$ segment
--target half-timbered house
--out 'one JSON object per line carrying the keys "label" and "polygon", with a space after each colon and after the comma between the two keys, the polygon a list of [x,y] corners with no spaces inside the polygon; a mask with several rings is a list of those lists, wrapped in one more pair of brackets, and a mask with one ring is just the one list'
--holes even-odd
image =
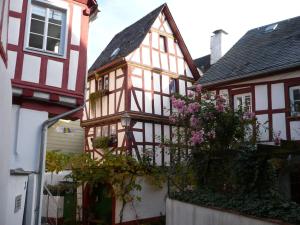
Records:
{"label": "half-timbered house", "polygon": [[[86,70],[87,40],[89,21],[94,18],[98,10],[96,0],[0,0],[0,34],[1,40],[0,53],[2,61],[0,66],[2,79],[0,90],[1,94],[0,112],[2,120],[2,109],[7,108],[10,114],[5,123],[0,122],[1,141],[1,156],[0,163],[2,172],[8,174],[4,180],[0,177],[7,187],[0,190],[6,195],[0,197],[5,208],[1,208],[0,223],[5,225],[40,224],[38,218],[40,214],[38,190],[42,179],[42,162],[41,153],[43,149],[41,143],[45,143],[45,138],[42,142],[42,134],[46,128],[45,124],[48,119],[79,107],[84,101],[84,97]],[[82,111],[69,116],[72,120],[81,118]],[[6,106],[2,106],[2,97],[6,99]],[[9,137],[1,132],[8,133]],[[6,139],[2,143],[2,137]],[[3,143],[9,143],[3,147]],[[7,91],[3,95],[2,91]]]}
{"label": "half-timbered house", "polygon": [[[170,97],[173,93],[177,92],[183,95],[187,94],[187,89],[192,86],[193,82],[199,78],[199,74],[170,12],[168,6],[164,4],[122,31],[115,36],[96,60],[89,70],[88,77],[88,87],[87,102],[82,124],[85,129],[86,140],[85,147],[86,152],[90,152],[94,158],[101,157],[101,149],[94,148],[92,143],[95,138],[103,136],[117,137],[115,143],[112,147],[112,151],[125,151],[134,157],[143,156],[146,150],[151,156],[155,165],[165,165],[169,163],[168,149],[160,147],[161,139],[170,139],[171,129],[168,118],[170,114]],[[164,212],[164,197],[167,190],[159,191],[152,190],[147,187],[142,192],[142,201],[138,205],[136,214],[133,209],[126,209],[123,221],[130,221],[135,220],[135,214],[141,219],[157,217]],[[122,127],[120,120],[124,114],[128,115],[132,122],[129,128]],[[117,200],[114,207],[114,222],[118,223],[120,207]]]}
{"label": "half-timbered house", "polygon": [[[209,69],[199,81],[207,90],[226,97],[234,108],[242,106],[256,115],[257,120],[260,124],[260,141],[266,143],[271,144],[280,140],[300,140],[300,32],[300,17],[293,18],[256,28],[249,31],[220,59],[214,64],[210,65]],[[299,178],[300,171],[298,171],[294,177],[290,176],[291,188],[287,190],[289,196],[297,196],[299,202],[299,195],[295,187],[299,187]],[[201,64],[198,65],[201,70]]]}

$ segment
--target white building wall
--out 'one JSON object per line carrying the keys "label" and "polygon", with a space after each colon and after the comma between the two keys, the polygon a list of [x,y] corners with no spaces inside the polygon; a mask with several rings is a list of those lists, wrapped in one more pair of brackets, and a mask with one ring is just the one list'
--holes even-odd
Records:
{"label": "white building wall", "polygon": [[[137,182],[142,186],[142,190],[139,192],[134,192],[134,195],[141,197],[141,201],[134,201],[133,204],[127,204],[124,211],[123,216],[123,222],[136,220],[136,218],[141,219],[156,217],[158,217],[165,214],[165,201],[167,193],[167,188],[165,184],[163,188],[158,188],[149,183],[146,179],[140,178]],[[116,210],[115,219],[116,223],[120,223],[120,211],[122,207],[122,203],[120,200],[116,200]]]}
{"label": "white building wall", "polygon": [[256,86],[255,87],[255,105],[256,109],[254,110],[264,110],[268,109],[268,98],[267,85],[258,85]]}
{"label": "white building wall", "polygon": [[16,126],[17,130],[13,132],[17,134],[14,142],[16,143],[13,155],[11,161],[11,168],[15,169],[17,168],[21,168],[26,171],[36,171],[37,168],[38,154],[39,156],[41,137],[41,126],[44,121],[48,119],[48,113],[46,112],[39,111],[21,108],[20,107],[18,113],[14,114],[15,118],[12,118],[19,123]]}
{"label": "white building wall", "polygon": [[9,191],[8,183],[9,177],[9,165],[10,151],[12,150],[11,127],[12,127],[11,122],[12,95],[12,93],[10,78],[8,74],[4,62],[0,59],[0,74],[1,78],[0,87],[0,149],[1,153],[0,162],[0,203],[1,201],[0,208],[0,224],[6,224],[7,213],[6,208],[7,210],[7,195]]}

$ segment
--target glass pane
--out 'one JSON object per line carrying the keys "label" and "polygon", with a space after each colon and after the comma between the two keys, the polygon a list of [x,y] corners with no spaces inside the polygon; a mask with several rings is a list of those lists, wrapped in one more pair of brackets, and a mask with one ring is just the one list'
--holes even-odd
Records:
{"label": "glass pane", "polygon": [[242,97],[237,97],[237,107],[239,107],[243,105]]}
{"label": "glass pane", "polygon": [[104,89],[107,90],[108,90],[109,86],[109,83],[108,76],[105,76],[104,79]]}
{"label": "glass pane", "polygon": [[61,26],[56,25],[52,24],[48,24],[48,36],[60,39],[61,35]]}
{"label": "glass pane", "polygon": [[52,9],[49,9],[49,22],[61,25],[62,24],[63,14],[62,12]]}
{"label": "glass pane", "polygon": [[60,51],[60,40],[55,39],[51,38],[48,37],[47,40],[47,45],[46,49],[49,51],[51,51],[55,53],[58,53],[59,55]]}
{"label": "glass pane", "polygon": [[110,125],[110,135],[116,135],[116,125]]}
{"label": "glass pane", "polygon": [[32,19],[31,21],[30,32],[32,32],[37,33],[42,35],[44,34],[44,30],[45,22],[40,21],[38,20]]}
{"label": "glass pane", "polygon": [[296,101],[298,102],[294,102],[294,112],[300,112],[300,101]]}
{"label": "glass pane", "polygon": [[108,126],[103,126],[102,129],[102,136],[108,136]]}
{"label": "glass pane", "polygon": [[46,10],[45,8],[34,5],[32,7],[32,18],[36,18],[37,19],[46,21],[45,20],[46,14]]}
{"label": "glass pane", "polygon": [[33,48],[43,49],[43,36],[38,35],[34,34],[31,33],[29,39],[29,47],[35,47]]}
{"label": "glass pane", "polygon": [[165,37],[161,36],[160,37],[160,49],[162,52],[166,52],[165,43]]}
{"label": "glass pane", "polygon": [[293,89],[294,100],[300,100],[300,89],[295,89],[294,91]]}

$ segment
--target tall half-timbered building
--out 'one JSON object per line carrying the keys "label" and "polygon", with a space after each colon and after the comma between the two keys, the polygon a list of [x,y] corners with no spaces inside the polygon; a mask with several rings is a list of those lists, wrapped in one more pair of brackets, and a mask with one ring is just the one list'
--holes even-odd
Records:
{"label": "tall half-timbered building", "polygon": [[[87,39],[89,21],[94,18],[98,10],[96,0],[0,0],[0,36],[1,40],[0,49],[0,75],[2,79],[0,89],[0,136],[1,164],[0,181],[1,192],[0,200],[4,207],[0,207],[0,224],[10,225],[33,224],[40,224],[38,217],[39,207],[37,191],[42,184],[43,170],[41,152],[43,148],[42,134],[45,130],[46,121],[53,117],[72,110],[83,104],[84,96],[86,71]],[[80,119],[83,111],[70,115],[71,119]]]}
{"label": "tall half-timbered building", "polygon": [[[134,157],[141,156],[146,152],[152,156],[154,165],[165,165],[169,163],[168,148],[162,148],[160,144],[161,139],[170,139],[171,129],[168,118],[170,114],[170,96],[176,92],[183,95],[187,94],[187,89],[199,78],[199,74],[170,12],[168,6],[164,4],[116,35],[96,60],[89,70],[88,77],[88,84],[87,103],[82,121],[82,125],[85,129],[86,140],[85,145],[85,152],[91,152],[94,158],[101,157],[101,150],[93,147],[92,140],[97,137],[106,136],[116,137],[116,143],[111,146],[112,151],[125,151]],[[155,194],[150,192],[142,194],[142,201],[139,205],[137,213],[140,219],[155,217],[164,212],[164,194],[160,192]],[[131,117],[132,122],[130,127],[125,131],[120,122],[121,118],[125,113]],[[128,213],[125,221],[135,220],[134,213]],[[118,215],[117,210],[115,217],[118,223]],[[116,208],[118,209],[118,202]]]}

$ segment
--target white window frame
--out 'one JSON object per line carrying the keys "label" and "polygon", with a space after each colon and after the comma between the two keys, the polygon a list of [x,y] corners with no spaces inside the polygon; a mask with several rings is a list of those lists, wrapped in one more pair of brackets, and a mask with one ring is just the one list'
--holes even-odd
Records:
{"label": "white window frame", "polygon": [[[28,6],[26,20],[25,34],[24,43],[24,48],[23,50],[27,52],[37,53],[53,57],[62,58],[66,59],[67,54],[68,36],[68,28],[70,24],[69,20],[69,16],[70,10],[68,5],[67,2],[59,0],[28,0]],[[34,4],[39,4],[42,6],[46,8],[51,8],[66,12],[65,13],[65,21],[63,25],[62,32],[63,36],[61,40],[61,41],[63,45],[63,54],[58,54],[47,50],[34,48],[33,47],[29,47],[29,42],[30,30],[31,22],[32,4],[36,3]],[[45,31],[47,28],[47,24],[46,22],[46,26]]]}
{"label": "white window frame", "polygon": [[[300,112],[298,112],[294,111],[294,106],[293,106],[295,99],[294,101],[293,91],[299,89],[300,91],[300,85],[296,86],[293,86],[289,88],[290,105],[291,113],[292,116],[300,116]],[[300,100],[299,101],[300,103]]]}
{"label": "white window frame", "polygon": [[248,93],[246,93],[234,95],[234,110],[238,110],[239,108],[239,106],[237,104],[237,100],[238,98],[242,98],[242,103],[243,111],[246,106],[245,104],[246,100],[245,102],[246,97],[250,97],[250,110],[247,112],[251,112],[253,111],[252,106],[253,102],[252,104],[252,96],[250,92]]}

